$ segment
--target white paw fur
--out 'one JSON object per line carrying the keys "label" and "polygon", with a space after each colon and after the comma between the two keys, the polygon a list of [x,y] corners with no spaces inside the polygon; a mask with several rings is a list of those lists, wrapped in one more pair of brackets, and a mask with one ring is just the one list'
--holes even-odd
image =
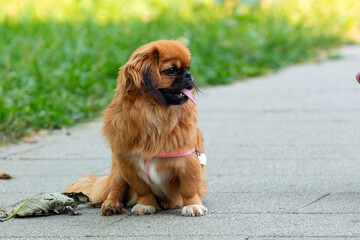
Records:
{"label": "white paw fur", "polygon": [[187,205],[189,206],[184,206],[182,209],[182,215],[185,216],[202,216],[206,214],[207,210],[204,206],[200,205]]}
{"label": "white paw fur", "polygon": [[132,209],[131,212],[132,214],[137,215],[154,214],[156,210],[156,208],[152,206],[144,205],[140,204],[136,204]]}

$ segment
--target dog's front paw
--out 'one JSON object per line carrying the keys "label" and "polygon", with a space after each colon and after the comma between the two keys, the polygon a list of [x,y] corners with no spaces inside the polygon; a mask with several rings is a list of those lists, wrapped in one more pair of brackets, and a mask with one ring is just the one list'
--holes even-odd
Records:
{"label": "dog's front paw", "polygon": [[102,204],[101,209],[102,215],[106,216],[120,214],[124,212],[124,207],[122,203],[121,203],[117,200],[107,200]]}
{"label": "dog's front paw", "polygon": [[131,212],[132,214],[137,215],[154,214],[156,210],[156,208],[152,206],[139,204],[137,204],[132,208]]}
{"label": "dog's front paw", "polygon": [[187,205],[189,206],[184,206],[182,209],[182,215],[185,216],[202,216],[206,214],[207,210],[204,206],[200,205]]}

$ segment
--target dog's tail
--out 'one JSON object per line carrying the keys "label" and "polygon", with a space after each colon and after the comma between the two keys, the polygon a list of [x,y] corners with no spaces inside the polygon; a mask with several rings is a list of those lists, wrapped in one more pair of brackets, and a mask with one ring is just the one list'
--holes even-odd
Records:
{"label": "dog's tail", "polygon": [[92,203],[101,203],[105,201],[108,195],[109,191],[108,176],[100,177],[100,178],[92,174],[90,174],[86,177],[80,179],[76,181],[64,191],[63,190],[64,193],[77,192],[81,192],[90,197]]}

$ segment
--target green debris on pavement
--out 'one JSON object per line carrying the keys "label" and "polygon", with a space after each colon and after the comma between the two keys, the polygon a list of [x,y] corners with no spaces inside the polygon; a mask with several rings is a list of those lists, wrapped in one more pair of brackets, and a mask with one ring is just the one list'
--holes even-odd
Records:
{"label": "green debris on pavement", "polygon": [[46,193],[32,197],[23,203],[18,207],[13,207],[13,209],[9,210],[4,207],[0,207],[0,213],[4,214],[7,217],[0,219],[1,223],[15,217],[30,217],[48,215],[52,213],[57,214],[67,214],[78,215],[73,211],[78,205],[86,203],[91,202],[90,198],[86,195],[81,192],[77,193],[71,192],[73,193]]}

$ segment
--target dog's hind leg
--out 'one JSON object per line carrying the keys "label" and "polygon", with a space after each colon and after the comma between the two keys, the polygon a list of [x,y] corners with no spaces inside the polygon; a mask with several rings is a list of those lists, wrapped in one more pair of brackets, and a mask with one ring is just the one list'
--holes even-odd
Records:
{"label": "dog's hind leg", "polygon": [[118,167],[114,167],[114,163],[116,166],[116,162],[113,161],[113,167],[112,165],[111,171],[109,175],[107,185],[109,189],[108,194],[106,199],[103,203],[101,208],[102,214],[103,215],[107,216],[111,215],[120,214],[124,212],[123,208],[124,208],[123,202],[126,195],[129,189],[129,186],[121,175],[121,174]]}

